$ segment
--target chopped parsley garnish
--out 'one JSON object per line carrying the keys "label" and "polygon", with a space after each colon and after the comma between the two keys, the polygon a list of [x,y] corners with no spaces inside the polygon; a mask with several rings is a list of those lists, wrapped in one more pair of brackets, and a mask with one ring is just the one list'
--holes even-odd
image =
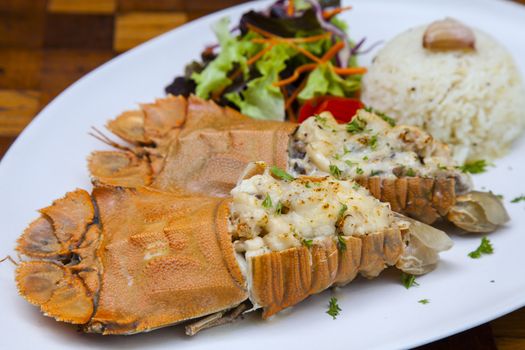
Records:
{"label": "chopped parsley garnish", "polygon": [[482,237],[481,242],[477,249],[469,253],[468,256],[474,259],[478,259],[479,258],[484,254],[492,254],[494,250],[493,247],[488,238],[484,237]]}
{"label": "chopped parsley garnish", "polygon": [[366,161],[370,158],[368,156],[364,156],[362,159],[365,161]]}
{"label": "chopped parsley garnish", "polygon": [[525,195],[521,195],[521,196],[515,198],[511,200],[511,203],[517,203],[521,201],[525,201]]}
{"label": "chopped parsley garnish", "polygon": [[430,300],[428,299],[422,299],[417,302],[424,305],[426,304],[429,304],[430,302]]}
{"label": "chopped parsley garnish", "polygon": [[339,179],[341,175],[341,170],[335,165],[330,165],[329,168],[330,172],[335,178]]}
{"label": "chopped parsley garnish", "polygon": [[347,145],[343,145],[343,149],[344,155],[350,153],[350,150],[345,146]]}
{"label": "chopped parsley garnish", "polygon": [[350,161],[351,160],[346,160],[345,163],[350,167],[357,165],[358,163]]}
{"label": "chopped parsley garnish", "polygon": [[275,213],[277,215],[281,215],[282,213],[283,206],[282,205],[281,201],[279,201],[276,206]]}
{"label": "chopped parsley garnish", "polygon": [[414,177],[416,175],[415,171],[411,168],[409,168],[405,173],[406,176],[410,177]]}
{"label": "chopped parsley garnish", "polygon": [[384,113],[373,109],[374,108],[369,107],[365,107],[365,111],[375,114],[380,117],[389,124],[393,127],[396,125],[396,121],[395,120]]}
{"label": "chopped parsley garnish", "polygon": [[355,117],[351,122],[346,125],[346,128],[347,132],[353,133],[357,133],[362,132],[365,128],[367,124],[366,121],[363,120],[358,117]]}
{"label": "chopped parsley garnish", "polygon": [[489,163],[484,160],[476,160],[478,161],[468,162],[463,165],[456,168],[460,169],[462,172],[466,173],[477,174],[485,172],[487,166],[491,166],[494,164]]}
{"label": "chopped parsley garnish", "polygon": [[356,182],[355,182],[352,187],[354,189],[352,190],[357,190],[361,187],[360,184],[359,184]]}
{"label": "chopped parsley garnish", "polygon": [[396,125],[396,121],[394,119],[383,113],[379,113],[381,112],[375,114],[379,115],[384,121],[385,121],[393,127]]}
{"label": "chopped parsley garnish", "polygon": [[444,166],[440,164],[438,164],[438,169],[441,170],[447,170],[447,166]]}
{"label": "chopped parsley garnish", "polygon": [[271,174],[283,180],[288,181],[293,181],[294,179],[294,177],[283,170],[275,166],[272,166],[271,169]]}
{"label": "chopped parsley garnish", "polygon": [[414,286],[418,286],[419,284],[417,283],[414,275],[408,274],[403,272],[401,275],[401,281],[405,288],[408,289]]}
{"label": "chopped parsley garnish", "polygon": [[313,245],[313,240],[311,239],[302,239],[302,244],[309,248]]}
{"label": "chopped parsley garnish", "polygon": [[329,315],[335,320],[336,318],[342,310],[339,306],[337,302],[337,298],[333,297],[331,297],[329,302],[329,306],[327,311],[325,312]]}
{"label": "chopped parsley garnish", "polygon": [[306,182],[305,185],[306,188],[311,188],[311,186],[309,182]]}
{"label": "chopped parsley garnish", "polygon": [[322,117],[319,115],[315,115],[315,121],[320,124],[324,126],[326,126],[327,118],[323,117]]}
{"label": "chopped parsley garnish", "polygon": [[345,251],[347,249],[346,242],[343,237],[342,235],[338,235],[337,238],[337,246],[340,251]]}
{"label": "chopped parsley garnish", "polygon": [[381,171],[377,170],[372,170],[370,174],[370,176],[373,176],[378,175],[382,172]]}
{"label": "chopped parsley garnish", "polygon": [[269,195],[270,194],[267,194],[263,202],[262,201],[262,205],[263,207],[268,209],[272,207],[273,206],[271,198]]}
{"label": "chopped parsley garnish", "polygon": [[377,135],[373,135],[370,139],[369,144],[372,150],[376,150],[377,146]]}
{"label": "chopped parsley garnish", "polygon": [[348,208],[346,204],[341,203],[342,207],[340,209],[338,213],[338,218],[337,220],[338,222],[344,218],[344,215],[346,211]]}
{"label": "chopped parsley garnish", "polygon": [[334,157],[334,159],[339,160],[341,159],[341,156],[339,154],[335,154]]}

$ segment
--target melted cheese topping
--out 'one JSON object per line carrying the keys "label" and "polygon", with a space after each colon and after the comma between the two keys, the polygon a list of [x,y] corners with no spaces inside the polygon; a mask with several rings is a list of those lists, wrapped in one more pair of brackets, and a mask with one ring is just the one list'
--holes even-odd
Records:
{"label": "melted cheese topping", "polygon": [[342,181],[329,177],[320,178],[300,177],[292,181],[286,181],[274,178],[267,171],[262,175],[256,175],[239,183],[232,191],[233,199],[230,210],[230,230],[236,240],[235,245],[237,252],[246,252],[246,257],[272,251],[278,251],[293,247],[312,244],[315,240],[332,236],[335,240],[337,235],[360,235],[382,231],[393,224],[394,217],[389,205],[381,202],[374,198],[364,189],[352,181]]}
{"label": "melted cheese topping", "polygon": [[438,175],[464,177],[456,169],[450,152],[447,146],[434,140],[429,134],[416,127],[406,126],[391,126],[379,116],[361,109],[353,120],[349,132],[347,124],[338,124],[331,114],[327,112],[309,118],[301,124],[292,138],[289,153],[289,171],[295,175],[301,174],[316,175],[331,174],[339,178],[350,179],[361,176],[380,176],[386,178],[392,178],[404,176],[412,176],[433,177]]}

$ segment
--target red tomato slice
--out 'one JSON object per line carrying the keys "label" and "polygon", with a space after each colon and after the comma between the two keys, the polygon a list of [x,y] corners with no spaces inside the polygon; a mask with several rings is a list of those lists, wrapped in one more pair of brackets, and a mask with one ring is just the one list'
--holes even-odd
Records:
{"label": "red tomato slice", "polygon": [[298,122],[300,123],[312,115],[327,111],[331,112],[339,123],[349,123],[358,110],[365,107],[363,103],[358,99],[332,96],[324,96],[322,97],[314,98],[306,101],[301,108],[299,113]]}

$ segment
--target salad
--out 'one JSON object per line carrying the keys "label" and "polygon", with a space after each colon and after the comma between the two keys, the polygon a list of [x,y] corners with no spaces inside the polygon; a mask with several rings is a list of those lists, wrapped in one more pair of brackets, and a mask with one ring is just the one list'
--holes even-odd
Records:
{"label": "salad", "polygon": [[357,65],[357,56],[364,39],[356,43],[349,38],[347,25],[336,16],[349,8],[340,6],[340,0],[279,0],[263,11],[250,11],[244,14],[237,25],[232,27],[229,18],[220,19],[212,28],[217,38],[218,43],[207,47],[203,50],[200,61],[194,61],[187,65],[183,76],[178,77],[165,89],[168,94],[188,96],[194,94],[205,99],[211,99],[220,105],[232,107],[255,119],[300,121],[320,110],[331,110],[336,118],[344,123],[354,115],[348,111],[364,107],[359,100],[360,80],[366,69]]}

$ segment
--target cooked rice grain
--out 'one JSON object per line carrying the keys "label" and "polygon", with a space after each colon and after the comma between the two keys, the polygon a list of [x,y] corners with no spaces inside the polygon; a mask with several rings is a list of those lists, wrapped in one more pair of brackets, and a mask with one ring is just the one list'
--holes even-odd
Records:
{"label": "cooked rice grain", "polygon": [[397,119],[399,123],[416,125],[424,128],[437,138],[452,145],[455,159],[460,163],[478,159],[491,159],[503,155],[509,148],[513,140],[517,138],[525,125],[525,89],[518,70],[509,52],[487,34],[474,30],[476,38],[476,52],[463,51],[435,52],[423,49],[422,38],[426,27],[419,27],[401,34],[392,40],[380,51],[363,80],[363,101],[368,105]]}

